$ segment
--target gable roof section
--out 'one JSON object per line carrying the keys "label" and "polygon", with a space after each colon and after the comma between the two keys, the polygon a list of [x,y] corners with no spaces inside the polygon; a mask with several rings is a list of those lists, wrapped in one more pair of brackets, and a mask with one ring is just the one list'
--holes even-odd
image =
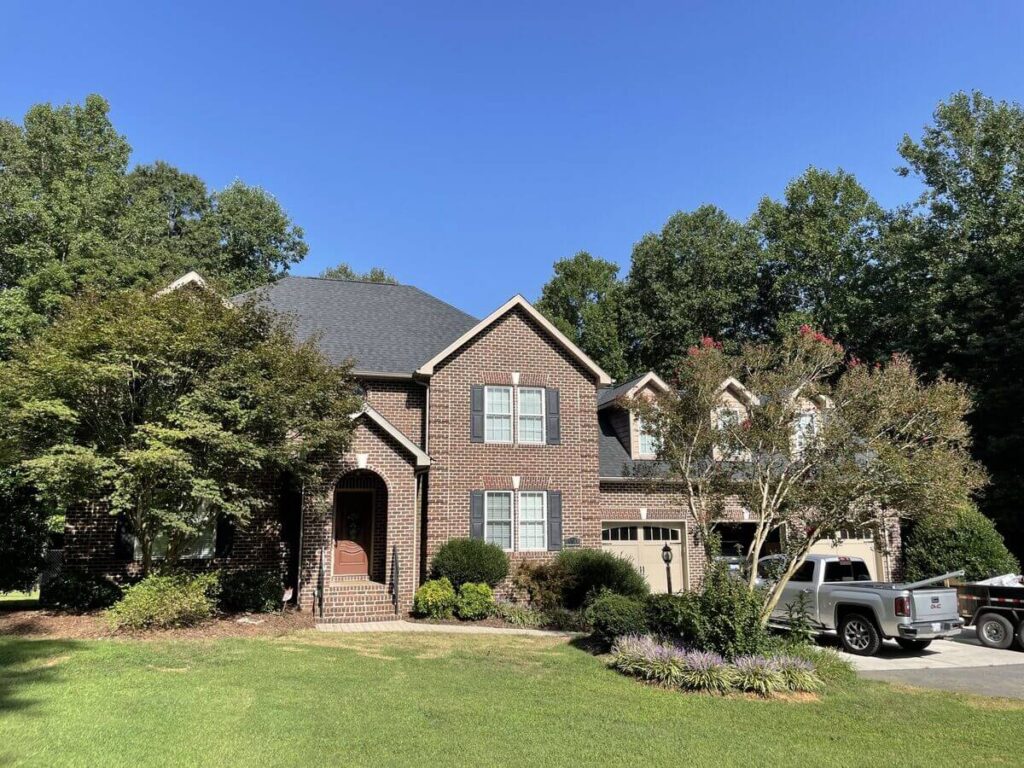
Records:
{"label": "gable roof section", "polygon": [[351,358],[355,360],[355,373],[368,376],[410,377],[426,360],[478,323],[475,318],[412,286],[319,278],[287,276],[273,283],[233,297],[232,302],[262,301],[268,308],[294,317],[296,335],[301,341],[316,337],[323,352],[332,363],[340,364]]}
{"label": "gable roof section", "polygon": [[622,443],[612,423],[610,411],[598,412],[599,477],[603,480],[642,480],[663,477],[667,474],[667,465],[661,461],[646,459],[633,459],[627,446]]}
{"label": "gable roof section", "polygon": [[721,393],[729,390],[741,400],[745,402],[748,406],[756,406],[760,404],[759,398],[740,382],[733,377],[729,377],[720,384],[717,392]]}
{"label": "gable roof section", "polygon": [[664,392],[670,391],[670,387],[659,377],[652,370],[614,387],[599,391],[597,401],[599,409],[612,404],[621,398],[629,399],[646,386],[650,384]]}
{"label": "gable roof section", "polygon": [[524,311],[543,328],[548,335],[578,361],[581,365],[592,373],[599,384],[606,385],[612,384],[610,376],[561,332],[522,296],[517,294],[485,318],[462,334],[420,366],[415,373],[425,376],[433,375],[435,367],[464,345],[486,330],[498,320],[518,307]]}
{"label": "gable roof section", "polygon": [[375,422],[414,457],[417,468],[430,467],[431,461],[429,456],[403,433],[382,415],[368,404],[364,404],[362,408],[351,415],[351,419],[355,421],[364,416]]}

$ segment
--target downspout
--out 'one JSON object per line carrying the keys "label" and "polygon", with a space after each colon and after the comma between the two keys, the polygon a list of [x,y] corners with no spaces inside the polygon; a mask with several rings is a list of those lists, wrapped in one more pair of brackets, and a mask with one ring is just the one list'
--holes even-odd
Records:
{"label": "downspout", "polygon": [[296,590],[295,594],[297,607],[301,610],[301,590],[304,552],[303,549],[303,536],[305,505],[305,481],[303,480],[301,484],[300,493],[300,511],[298,553],[297,561],[298,565],[296,577]]}

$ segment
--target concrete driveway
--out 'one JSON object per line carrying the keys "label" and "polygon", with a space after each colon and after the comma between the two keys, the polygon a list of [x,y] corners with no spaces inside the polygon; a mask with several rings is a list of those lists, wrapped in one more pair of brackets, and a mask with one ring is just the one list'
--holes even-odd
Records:
{"label": "concrete driveway", "polygon": [[968,627],[958,639],[936,641],[926,650],[919,652],[906,652],[894,643],[886,642],[877,657],[861,657],[840,653],[843,657],[851,661],[863,677],[923,687],[990,696],[1024,699],[1024,652],[1016,650],[997,650],[984,647],[976,640],[973,627]]}

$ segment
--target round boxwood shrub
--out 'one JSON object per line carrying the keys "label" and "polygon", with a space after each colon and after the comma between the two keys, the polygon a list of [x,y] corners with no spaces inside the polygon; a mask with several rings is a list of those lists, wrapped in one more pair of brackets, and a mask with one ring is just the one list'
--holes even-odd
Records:
{"label": "round boxwood shrub", "polygon": [[122,596],[122,589],[109,579],[74,569],[67,569],[45,580],[40,592],[40,603],[43,607],[77,613],[107,608],[117,602]]}
{"label": "round boxwood shrub", "polygon": [[904,543],[905,573],[907,580],[914,581],[964,568],[966,581],[975,581],[1006,573],[1018,573],[1020,567],[1015,557],[1011,554],[993,523],[971,504],[958,510],[949,518],[934,516],[917,522],[908,533]]}
{"label": "round boxwood shrub", "polygon": [[212,572],[196,575],[187,574],[151,575],[126,590],[122,599],[107,611],[108,620],[113,628],[136,630],[153,628],[158,629],[195,625],[212,616],[216,606],[219,587],[219,574]]}
{"label": "round boxwood shrub", "polygon": [[447,541],[436,553],[431,563],[431,575],[433,579],[447,578],[456,589],[467,583],[486,584],[493,588],[507,576],[509,569],[508,555],[498,546],[476,539],[457,538]]}
{"label": "round boxwood shrub", "polygon": [[572,609],[581,607],[592,597],[605,590],[618,594],[639,599],[649,594],[649,586],[644,578],[629,560],[599,549],[572,549],[562,551],[556,561],[556,566],[561,572],[562,603],[564,607]]}
{"label": "round boxwood shrub", "polygon": [[283,591],[280,574],[273,570],[252,568],[243,570],[229,572],[221,574],[219,604],[220,610],[227,613],[248,612],[256,613],[276,611],[281,608]]}
{"label": "round boxwood shrub", "polygon": [[477,584],[465,583],[460,587],[455,609],[456,614],[460,619],[474,621],[486,618],[492,614],[495,607],[495,603],[492,590],[487,584],[481,583]]}
{"label": "round boxwood shrub", "polygon": [[610,648],[617,638],[628,635],[641,635],[647,632],[645,608],[642,602],[634,598],[608,591],[603,591],[594,598],[585,613],[592,630],[592,637],[604,648]]}
{"label": "round boxwood shrub", "polygon": [[437,619],[447,619],[452,617],[457,598],[452,584],[448,578],[441,578],[425,582],[416,592],[414,596],[413,610],[414,614],[421,617]]}

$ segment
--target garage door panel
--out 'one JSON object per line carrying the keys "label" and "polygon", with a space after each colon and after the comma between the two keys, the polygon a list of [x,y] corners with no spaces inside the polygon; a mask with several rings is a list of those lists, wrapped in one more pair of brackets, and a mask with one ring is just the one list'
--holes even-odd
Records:
{"label": "garage door panel", "polygon": [[671,567],[672,591],[677,592],[687,588],[687,573],[686,554],[683,544],[685,540],[685,526],[679,522],[630,524],[605,522],[602,531],[602,549],[630,560],[647,581],[653,593],[665,593],[669,587],[665,563],[662,558],[662,549],[667,544],[673,552]]}

